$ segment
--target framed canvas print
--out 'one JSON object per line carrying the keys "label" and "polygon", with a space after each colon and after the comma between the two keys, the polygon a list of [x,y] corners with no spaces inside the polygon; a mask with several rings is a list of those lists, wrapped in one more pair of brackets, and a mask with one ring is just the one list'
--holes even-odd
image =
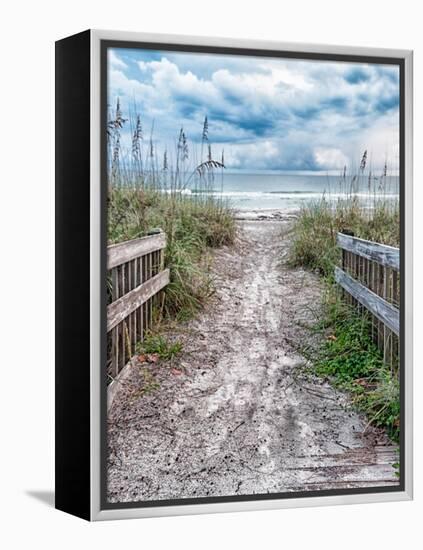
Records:
{"label": "framed canvas print", "polygon": [[404,51],[115,32],[90,30],[56,42],[56,508],[92,520],[411,499],[412,495],[412,52]]}

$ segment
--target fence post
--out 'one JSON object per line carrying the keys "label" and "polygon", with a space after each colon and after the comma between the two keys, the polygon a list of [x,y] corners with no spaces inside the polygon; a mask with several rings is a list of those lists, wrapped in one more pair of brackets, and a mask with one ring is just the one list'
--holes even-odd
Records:
{"label": "fence post", "polygon": [[109,303],[107,308],[108,326],[107,369],[112,378],[116,377],[131,358],[135,351],[137,342],[142,341],[147,330],[152,329],[153,315],[153,304],[169,281],[169,270],[164,268],[163,252],[166,246],[166,235],[160,230],[154,230],[148,236],[114,245],[108,246],[108,266],[110,286]]}
{"label": "fence post", "polygon": [[361,239],[342,233],[338,233],[337,242],[342,252],[341,269],[335,268],[335,278],[343,290],[343,297],[347,303],[357,304],[357,311],[361,314],[370,314],[372,325],[372,337],[383,355],[384,361],[393,369],[397,364],[399,355],[396,351],[400,344],[399,339],[399,298],[398,283],[399,261],[399,249],[389,246]]}

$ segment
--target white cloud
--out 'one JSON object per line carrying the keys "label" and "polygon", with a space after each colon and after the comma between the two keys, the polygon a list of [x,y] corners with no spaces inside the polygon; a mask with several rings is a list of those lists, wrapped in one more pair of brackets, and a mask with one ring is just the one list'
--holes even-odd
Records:
{"label": "white cloud", "polygon": [[128,65],[119,57],[117,55],[113,49],[108,49],[108,62],[110,67],[124,69],[128,68]]}
{"label": "white cloud", "polygon": [[236,145],[226,144],[225,153],[226,162],[227,166],[234,168],[242,168],[245,164],[245,159],[247,159],[251,166],[255,166],[258,168],[265,169],[272,165],[277,161],[280,154],[279,148],[276,142],[270,140],[267,140],[256,143],[249,143]]}
{"label": "white cloud", "polygon": [[155,88],[163,94],[170,95],[170,94],[183,95],[201,98],[201,101],[206,102],[210,99],[217,100],[216,89],[210,81],[199,78],[190,71],[182,73],[176,65],[170,62],[167,58],[163,57],[160,61],[152,61],[149,65],[152,71],[152,83]]}
{"label": "white cloud", "polygon": [[215,150],[225,147],[228,167],[263,168],[284,168],[337,170],[358,161],[364,149],[371,151],[374,166],[381,168],[387,155],[397,157],[399,134],[398,107],[397,103],[398,85],[394,68],[343,63],[254,58],[246,58],[170,53],[159,58],[141,50],[135,53],[125,53],[125,62],[113,51],[109,52],[110,72],[109,103],[114,104],[117,96],[121,98],[121,107],[128,112],[135,103],[140,112],[146,134],[154,121],[156,140],[173,148],[178,131],[182,125],[189,139],[199,141],[205,114],[209,116],[209,136]]}
{"label": "white cloud", "polygon": [[137,63],[138,67],[142,73],[147,71],[149,66],[148,65],[146,62],[142,61],[138,61]]}
{"label": "white cloud", "polygon": [[346,155],[339,149],[333,148],[316,148],[314,152],[314,157],[317,165],[321,168],[327,170],[340,170],[346,165],[348,165],[348,159]]}

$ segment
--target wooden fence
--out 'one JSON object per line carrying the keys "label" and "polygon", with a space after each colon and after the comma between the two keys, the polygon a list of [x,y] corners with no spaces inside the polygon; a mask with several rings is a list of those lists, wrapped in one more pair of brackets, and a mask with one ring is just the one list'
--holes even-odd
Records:
{"label": "wooden fence", "polygon": [[135,352],[137,342],[142,341],[147,331],[152,328],[154,301],[159,305],[162,290],[169,282],[169,270],[164,268],[164,249],[166,245],[166,237],[164,233],[158,231],[156,234],[109,246],[108,251],[108,275],[107,279],[108,289],[107,324],[107,372],[112,378],[116,377]]}
{"label": "wooden fence", "polygon": [[362,312],[366,311],[370,314],[372,336],[379,349],[383,352],[384,361],[393,368],[398,366],[399,349],[400,319],[399,311],[400,303],[400,281],[399,277],[400,263],[399,249],[339,233],[337,237],[338,246],[342,249],[342,269],[335,267],[335,278],[337,282],[344,290],[344,296],[347,302],[356,307]]}

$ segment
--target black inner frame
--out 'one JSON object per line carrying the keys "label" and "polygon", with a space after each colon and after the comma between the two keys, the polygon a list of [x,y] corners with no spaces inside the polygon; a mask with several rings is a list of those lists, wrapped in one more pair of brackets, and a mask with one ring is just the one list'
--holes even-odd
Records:
{"label": "black inner frame", "polygon": [[[404,405],[405,399],[404,344],[405,254],[405,155],[405,58],[356,55],[313,53],[248,48],[169,44],[157,42],[139,42],[112,40],[101,40],[100,46],[101,54],[100,72],[101,84],[100,96],[101,106],[100,137],[101,155],[100,216],[101,250],[100,271],[103,275],[100,281],[101,290],[100,355],[101,364],[100,376],[100,506],[102,510],[219,503],[284,499],[361,494],[401,492],[405,490],[405,446]],[[107,254],[107,139],[106,135],[107,115],[107,49],[114,48],[229,55],[343,62],[394,65],[399,66],[400,76],[400,279],[402,283],[400,289],[400,452],[399,486],[334,489],[280,493],[223,496],[215,497],[180,498],[150,501],[139,501],[119,503],[111,503],[107,501],[107,388],[106,359],[107,313],[106,290]]]}

